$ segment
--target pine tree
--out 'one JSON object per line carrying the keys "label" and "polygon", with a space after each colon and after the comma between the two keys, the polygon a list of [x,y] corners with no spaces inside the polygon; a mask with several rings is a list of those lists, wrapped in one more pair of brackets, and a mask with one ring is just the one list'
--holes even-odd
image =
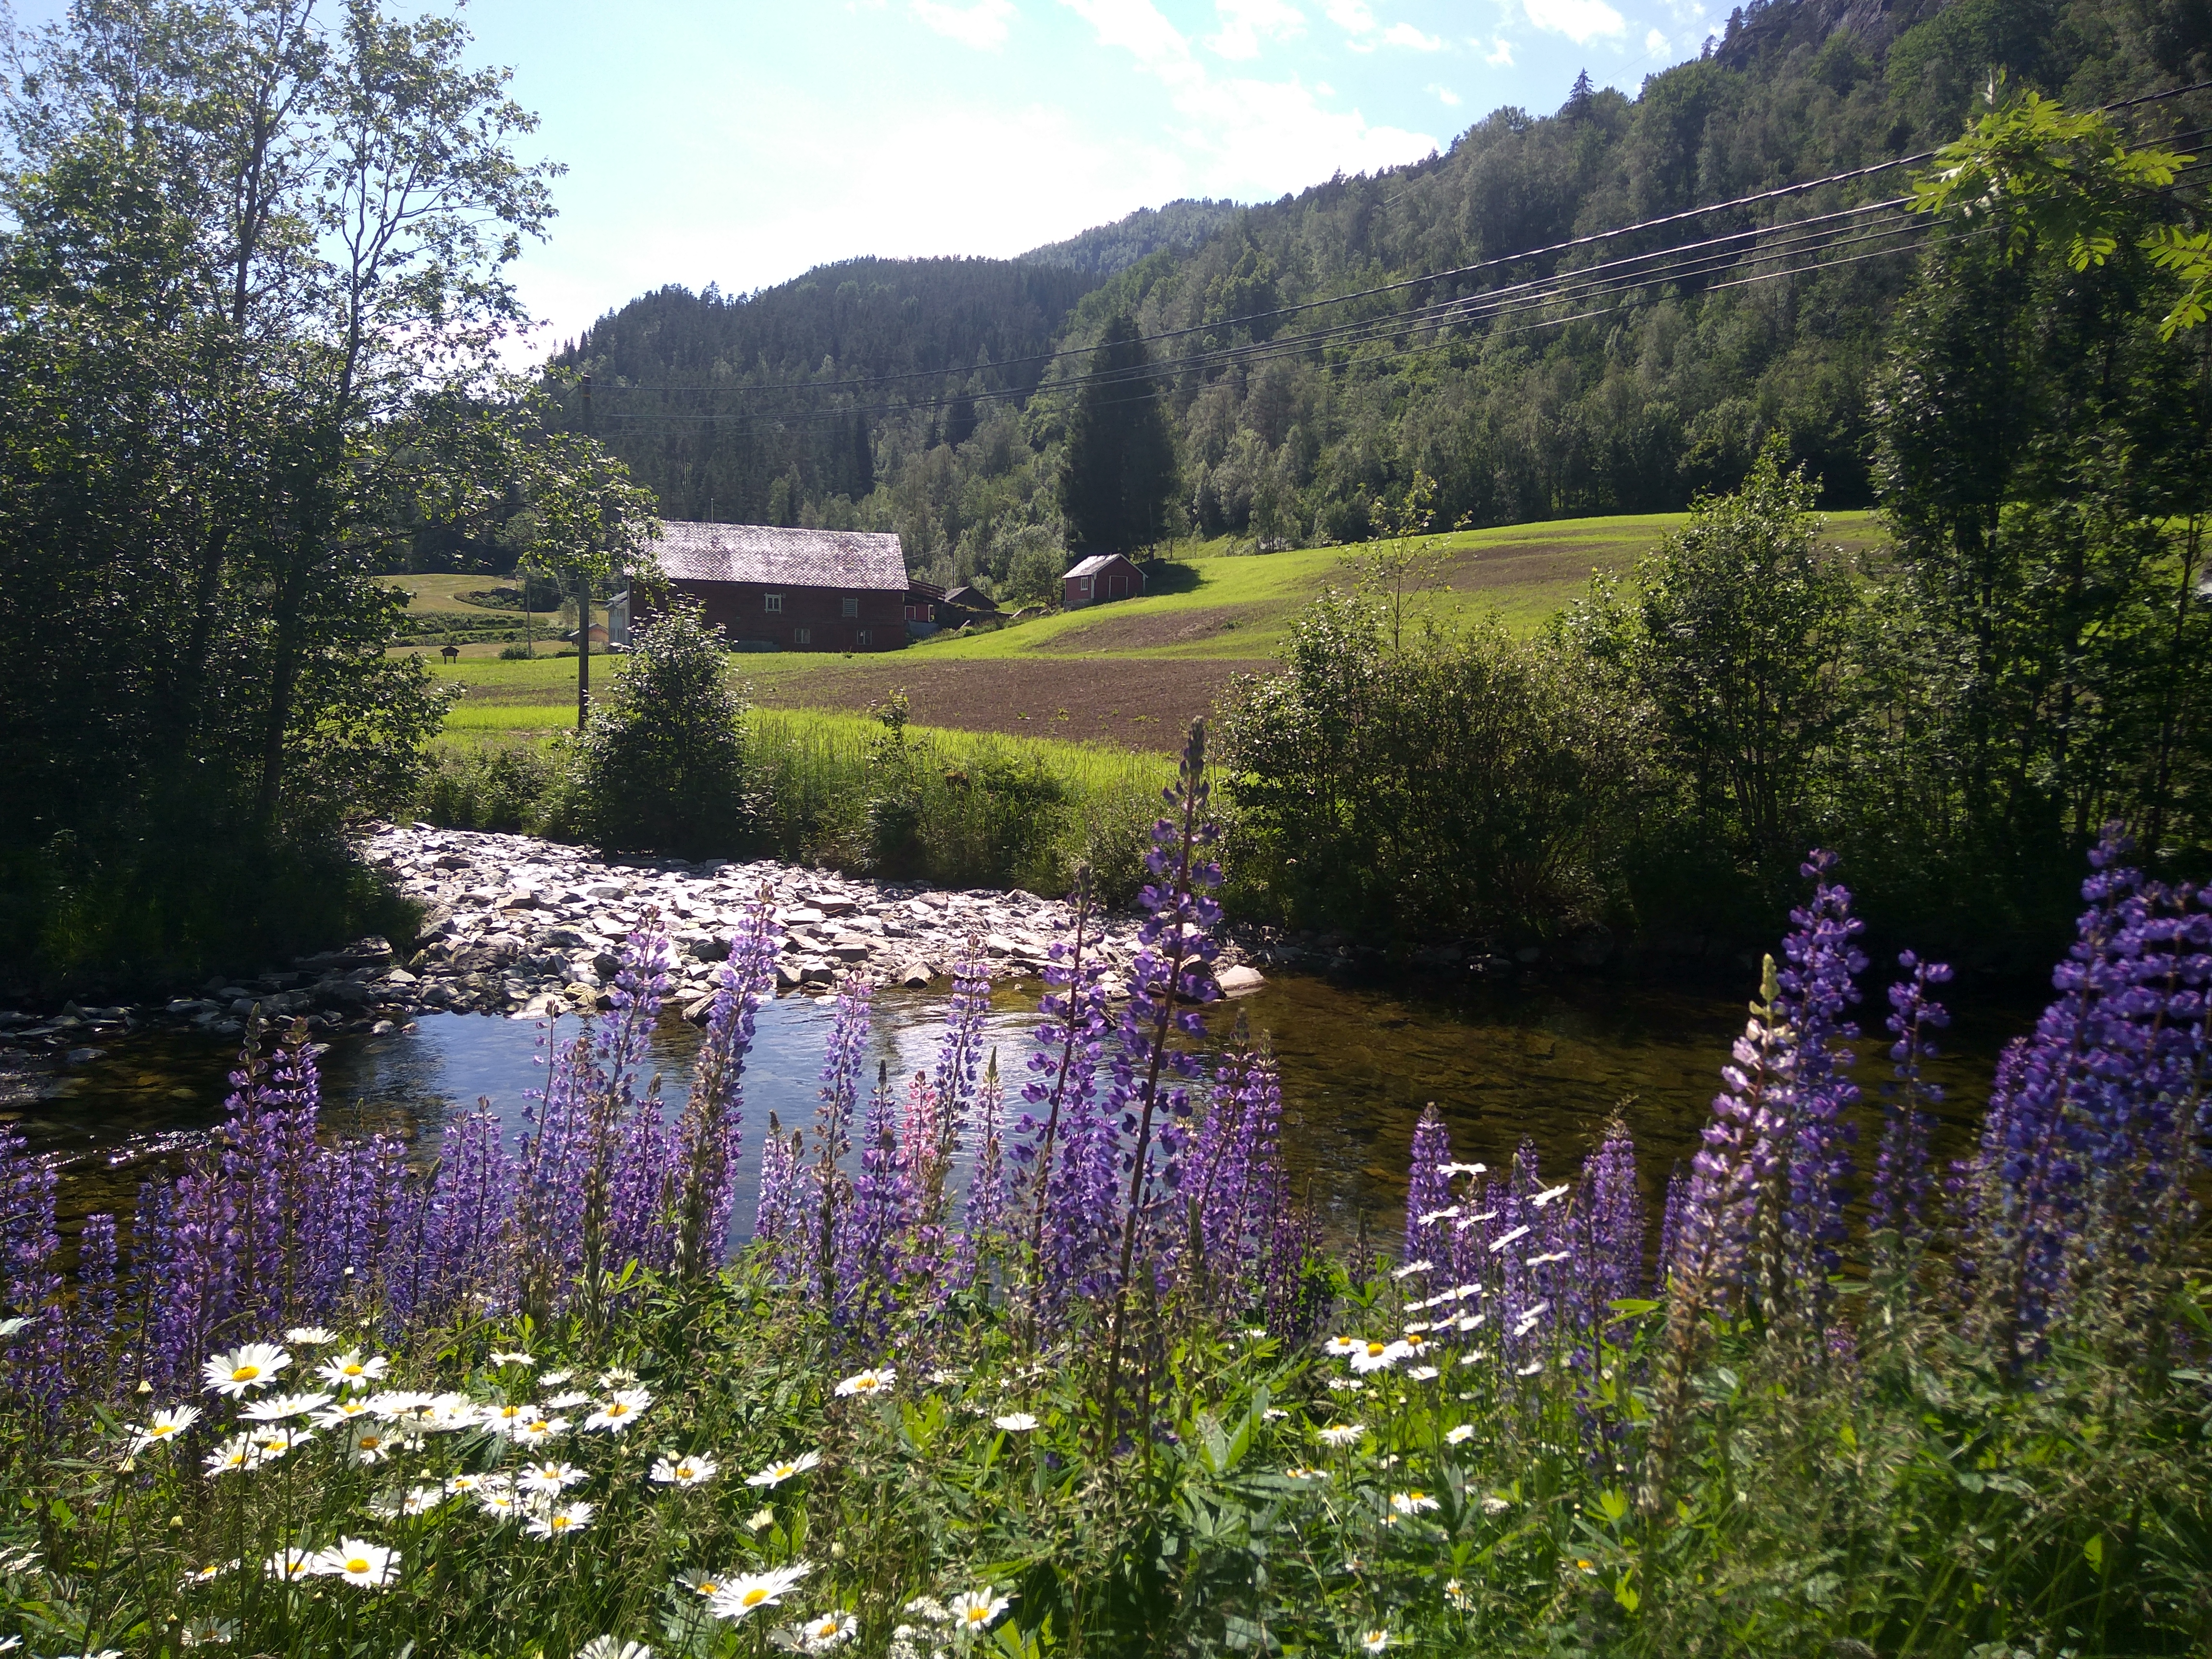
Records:
{"label": "pine tree", "polygon": [[1060,493],[1071,546],[1089,552],[1134,552],[1158,543],[1165,527],[1167,507],[1177,488],[1175,450],[1145,345],[1133,320],[1125,313],[1111,319],[1094,352],[1068,427]]}

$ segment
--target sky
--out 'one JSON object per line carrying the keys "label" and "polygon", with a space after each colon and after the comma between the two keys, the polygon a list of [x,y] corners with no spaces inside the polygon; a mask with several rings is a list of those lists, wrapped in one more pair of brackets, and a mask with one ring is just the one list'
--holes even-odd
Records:
{"label": "sky", "polygon": [[[1420,159],[1501,105],[1547,113],[1561,105],[1578,70],[1634,97],[1645,76],[1698,52],[1729,0],[475,0],[463,14],[477,38],[477,60],[512,67],[514,95],[543,121],[524,148],[566,164],[548,240],[528,247],[514,276],[544,328],[529,356],[538,356],[636,295],[671,283],[748,293],[849,256],[1012,255],[1181,197],[1269,200],[1319,182]],[[20,26],[60,16],[65,0],[14,0]]]}

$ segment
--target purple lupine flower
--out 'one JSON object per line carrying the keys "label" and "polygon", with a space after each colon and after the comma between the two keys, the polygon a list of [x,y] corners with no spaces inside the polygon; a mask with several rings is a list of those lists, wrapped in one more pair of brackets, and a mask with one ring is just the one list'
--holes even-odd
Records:
{"label": "purple lupine flower", "polygon": [[802,1165],[803,1137],[798,1130],[786,1137],[776,1115],[772,1111],[763,1146],[759,1193],[754,1226],[754,1242],[764,1250],[772,1269],[788,1282],[809,1282],[814,1274],[805,1253],[809,1233],[805,1179]]}
{"label": "purple lupine flower", "polygon": [[1665,1270],[1697,1306],[1700,1319],[1709,1291],[1733,1282],[1749,1239],[1754,1205],[1778,1148],[1796,1058],[1793,1036],[1774,1009],[1779,994],[1778,974],[1768,958],[1760,1005],[1756,1005],[1744,1033],[1732,1045],[1732,1063],[1722,1070],[1728,1088],[1717,1097],[1675,1217],[1673,1248]]}
{"label": "purple lupine flower", "polygon": [[1456,1237],[1452,1223],[1462,1218],[1442,1213],[1454,1207],[1450,1176],[1442,1167],[1452,1161],[1449,1131],[1436,1104],[1429,1102],[1415,1126],[1409,1163],[1403,1260],[1409,1262],[1425,1259],[1443,1263],[1453,1259]]}
{"label": "purple lupine flower", "polygon": [[2089,1263],[2117,1295],[2132,1264],[2161,1257],[2185,1232],[2194,1206],[2185,1188],[2191,1140],[2199,1136],[2207,1072],[2205,990],[2212,981],[2212,924],[2198,891],[2150,882],[2123,862],[2131,848],[2114,825],[2093,854],[2076,944],[2052,975],[2059,996],[2045,1010],[2033,1036],[2008,1054],[1974,1161],[1962,1174],[1960,1269],[1972,1288],[1980,1330],[2013,1362],[2037,1350],[2049,1325],[2073,1305],[2076,1262]]}
{"label": "purple lupine flower", "polygon": [[1200,1070],[1195,1055],[1170,1049],[1169,1037],[1178,1026],[1188,1036],[1203,1034],[1203,1018],[1194,1009],[1178,1016],[1176,1000],[1201,1004],[1218,994],[1209,968],[1219,951],[1211,932],[1219,923],[1220,906],[1210,895],[1220,884],[1219,866],[1205,854],[1219,837],[1207,813],[1210,787],[1205,771],[1205,725],[1194,720],[1175,783],[1163,793],[1180,818],[1158,819],[1146,866],[1155,879],[1139,893],[1147,916],[1138,930],[1139,950],[1131,963],[1129,996],[1121,1024],[1121,1045],[1114,1058],[1110,1110],[1121,1118],[1127,1183],[1103,1399],[1110,1421],[1118,1411],[1126,1312],[1139,1237],[1157,1217],[1177,1186],[1183,1121],[1190,1112],[1188,1088],[1163,1085],[1166,1076],[1188,1079]]}
{"label": "purple lupine flower", "polygon": [[836,1306],[837,1224],[847,1201],[839,1165],[850,1148],[852,1127],[857,1115],[871,1023],[872,987],[865,975],[854,974],[838,995],[825,1054],[816,1127],[814,1188],[808,1197],[814,1210],[806,1253],[818,1277],[815,1288],[824,1307]]}
{"label": "purple lupine flower", "polygon": [[1784,1272],[1810,1329],[1826,1325],[1827,1279],[1838,1265],[1856,1132],[1845,1115],[1858,1103],[1859,1089],[1844,1073],[1854,1056],[1833,1044],[1856,1037],[1858,1029],[1843,1016],[1861,997],[1854,981],[1867,962],[1853,942],[1865,925],[1850,914],[1850,891],[1829,879],[1837,862],[1832,854],[1814,851],[1801,872],[1817,884],[1810,903],[1790,913],[1795,929],[1785,939],[1774,1010],[1792,1035],[1795,1054],[1782,1131],[1787,1146],[1777,1151],[1787,1172],[1788,1205],[1784,1218]]}
{"label": "purple lupine flower", "polygon": [[917,1218],[916,1199],[899,1135],[896,1109],[886,1066],[881,1066],[860,1137],[858,1166],[848,1182],[836,1226],[836,1288],[839,1302],[833,1313],[840,1326],[865,1342],[882,1337],[896,1310],[898,1288],[909,1274],[928,1274],[934,1261],[915,1265],[908,1260]]}
{"label": "purple lupine flower", "polygon": [[1024,1170],[1030,1192],[1030,1257],[1031,1318],[1039,1330],[1052,1322],[1082,1283],[1097,1276],[1109,1246],[1115,1160],[1110,1119],[1100,1121],[1096,1083],[1108,1021],[1103,964],[1085,954],[1091,905],[1089,867],[1078,872],[1074,938],[1048,946],[1045,996],[1022,1097],[1032,1108],[1018,1123],[1012,1157]]}
{"label": "purple lupine flower", "polygon": [[941,1222],[949,1176],[963,1133],[974,1118],[986,1020],[990,1006],[990,975],[971,938],[965,957],[953,965],[953,985],[931,1083],[935,1110],[934,1132],[916,1139],[908,1151],[915,1164],[918,1194],[927,1225]]}
{"label": "purple lupine flower", "polygon": [[1682,1211],[1687,1202],[1690,1175],[1678,1160],[1669,1174],[1663,1206],[1657,1258],[1662,1289],[1671,1261],[1676,1255]]}
{"label": "purple lupine flower", "polygon": [[66,1336],[60,1298],[62,1282],[57,1255],[60,1243],[55,1218],[58,1173],[50,1160],[31,1156],[19,1131],[12,1125],[0,1125],[0,1292],[6,1316],[26,1322],[0,1344],[9,1391],[51,1407],[64,1390]]}
{"label": "purple lupine flower", "polygon": [[1881,1267],[1893,1274],[1917,1252],[1929,1186],[1929,1143],[1934,1119],[1922,1106],[1941,1103],[1942,1088],[1923,1078],[1923,1066],[1940,1053],[1930,1034],[1948,1025],[1948,1010],[1929,994],[1931,988],[1950,981],[1953,971],[1947,964],[1923,963],[1909,950],[1899,956],[1899,965],[1911,977],[1891,986],[1888,994],[1893,1011],[1885,1024],[1896,1040],[1890,1051],[1896,1081],[1883,1090],[1884,1127],[1871,1195],[1871,1224],[1877,1240]]}
{"label": "purple lupine flower", "polygon": [[70,1329],[68,1376],[75,1391],[104,1391],[110,1379],[118,1336],[118,1255],[116,1221],[112,1213],[95,1212],[86,1217],[79,1236],[78,1291]]}
{"label": "purple lupine flower", "polygon": [[1188,1242],[1198,1255],[1188,1269],[1220,1299],[1233,1295],[1239,1306],[1256,1287],[1250,1277],[1268,1249],[1271,1233],[1287,1206],[1286,1180],[1281,1166],[1279,1139],[1281,1106],[1279,1082],[1271,1053],[1252,1047],[1245,1023],[1240,1019],[1232,1048],[1214,1082],[1210,1106],[1199,1127],[1184,1191],[1193,1224]]}
{"label": "purple lupine flower", "polygon": [[727,958],[716,975],[717,988],[696,1065],[694,1085],[678,1131],[677,1158],[682,1174],[673,1261],[679,1273],[695,1278],[712,1271],[727,1253],[735,1170],[741,1154],[743,1109],[742,1074],[762,1000],[772,992],[781,934],[773,922],[770,894],[764,890],[745,910]]}
{"label": "purple lupine flower", "polygon": [[1614,1123],[1597,1152],[1585,1162],[1583,1187],[1584,1208],[1581,1219],[1587,1255],[1584,1273],[1600,1305],[1638,1297],[1644,1285],[1645,1233],[1644,1202],[1637,1178],[1634,1146],[1625,1126]]}
{"label": "purple lupine flower", "polygon": [[502,1146],[499,1117],[480,1099],[477,1109],[449,1123],[443,1133],[436,1175],[429,1198],[419,1305],[436,1317],[472,1294],[483,1298],[494,1311],[505,1311],[514,1302],[511,1170]]}

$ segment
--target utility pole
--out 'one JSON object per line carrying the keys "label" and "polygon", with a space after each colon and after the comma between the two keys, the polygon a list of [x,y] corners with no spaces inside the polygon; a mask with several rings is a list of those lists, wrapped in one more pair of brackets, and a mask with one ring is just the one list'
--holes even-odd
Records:
{"label": "utility pole", "polygon": [[[579,668],[577,726],[580,732],[586,726],[589,704],[590,615],[590,586],[587,564],[577,572],[579,628],[578,635],[578,656]],[[592,397],[592,376],[586,372],[580,378],[583,422],[586,437],[593,435],[593,414]]]}

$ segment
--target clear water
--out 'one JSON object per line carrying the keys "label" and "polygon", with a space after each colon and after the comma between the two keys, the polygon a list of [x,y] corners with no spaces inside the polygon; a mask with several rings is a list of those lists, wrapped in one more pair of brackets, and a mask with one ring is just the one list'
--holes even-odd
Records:
{"label": "clear water", "polygon": [[[1501,1165],[1524,1139],[1534,1142],[1547,1170],[1571,1170],[1618,1115],[1636,1134],[1647,1185],[1656,1192],[1674,1161],[1693,1152],[1745,1002],[1717,992],[1583,981],[1524,987],[1479,987],[1442,996],[1286,976],[1209,1015],[1216,1044],[1240,1025],[1273,1046],[1283,1073],[1288,1152],[1299,1188],[1323,1206],[1334,1232],[1396,1226],[1413,1128],[1425,1103],[1435,1101],[1451,1127],[1456,1155]],[[0,1111],[15,1117],[33,1147],[63,1158],[68,1216],[107,1208],[126,1216],[151,1162],[190,1152],[222,1119],[229,1045],[183,1034],[148,1034],[114,1042],[91,1064],[0,1073]],[[527,1091],[543,1078],[542,1024],[472,1015],[425,1014],[410,1031],[338,1040],[323,1061],[325,1124],[341,1133],[402,1133],[428,1147],[449,1115],[483,1099],[515,1130]],[[769,1113],[787,1129],[812,1122],[830,1006],[789,995],[763,1007],[744,1077],[746,1160],[739,1184],[741,1220],[748,1218]],[[2032,1022],[2033,1008],[2014,1002],[1966,1008],[1936,1072],[1949,1089],[1938,1151],[1957,1151],[1984,1102],[1990,1064],[2001,1044]],[[944,994],[889,992],[878,997],[871,1055],[896,1079],[931,1066],[946,1007]],[[1034,988],[1000,993],[988,1022],[1014,1113],[1036,1021]],[[685,1097],[698,1031],[672,1018],[655,1032],[651,1055],[672,1114]],[[1879,989],[1859,1012],[1881,1041],[1861,1040],[1859,1076],[1870,1091],[1889,1075]]]}

